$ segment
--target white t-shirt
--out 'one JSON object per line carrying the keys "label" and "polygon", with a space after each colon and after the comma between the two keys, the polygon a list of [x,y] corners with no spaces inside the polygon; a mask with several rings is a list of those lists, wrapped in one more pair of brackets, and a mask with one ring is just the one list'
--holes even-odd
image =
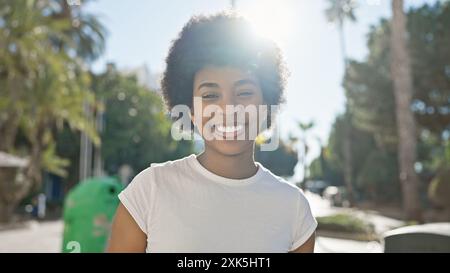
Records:
{"label": "white t-shirt", "polygon": [[184,158],[159,164],[155,164],[139,173],[118,197],[147,237],[147,252],[288,252],[301,246],[315,231],[317,222],[312,215],[308,202],[300,189],[273,174],[259,163],[257,173],[250,178],[237,180],[221,177],[209,171],[199,163],[196,156],[192,154]]}

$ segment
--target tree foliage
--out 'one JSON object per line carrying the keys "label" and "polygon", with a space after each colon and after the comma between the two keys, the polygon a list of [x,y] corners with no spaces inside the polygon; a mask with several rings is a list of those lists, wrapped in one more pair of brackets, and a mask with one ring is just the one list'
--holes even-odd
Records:
{"label": "tree foliage", "polygon": [[[351,140],[352,148],[353,179],[358,195],[363,198],[381,201],[399,201],[399,187],[397,155],[397,133],[394,95],[390,67],[390,20],[383,19],[376,25],[371,27],[367,44],[369,52],[365,60],[361,61],[350,60],[343,83],[348,101],[346,112],[337,117],[330,133],[328,143],[320,157],[313,161],[310,173],[315,177],[322,177],[334,184],[342,184],[343,166],[342,146],[346,137],[343,129],[346,124],[352,128]],[[445,161],[445,145],[448,141],[450,129],[450,46],[450,6],[449,2],[437,3],[433,5],[426,5],[408,11],[408,33],[414,83],[413,102],[411,106],[418,124],[418,160],[416,167],[424,187],[442,167]]]}
{"label": "tree foliage", "polygon": [[139,172],[154,162],[161,162],[176,159],[193,152],[192,141],[174,141],[171,135],[171,128],[172,124],[165,112],[161,96],[154,91],[139,85],[135,77],[120,75],[113,67],[110,70],[103,74],[95,77],[93,87],[98,98],[102,100],[104,105],[104,130],[101,135],[102,145],[102,156],[105,162],[105,170],[111,174],[117,173],[121,165],[127,164],[131,166],[135,172]]}

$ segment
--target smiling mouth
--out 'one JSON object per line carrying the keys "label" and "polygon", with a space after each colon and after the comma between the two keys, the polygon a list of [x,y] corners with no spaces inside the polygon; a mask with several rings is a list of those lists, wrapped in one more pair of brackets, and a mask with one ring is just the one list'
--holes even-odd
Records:
{"label": "smiling mouth", "polygon": [[215,135],[218,136],[218,139],[222,139],[227,140],[233,139],[238,136],[245,132],[245,124],[238,124],[236,125],[227,126],[219,125],[214,125],[214,126],[213,130]]}

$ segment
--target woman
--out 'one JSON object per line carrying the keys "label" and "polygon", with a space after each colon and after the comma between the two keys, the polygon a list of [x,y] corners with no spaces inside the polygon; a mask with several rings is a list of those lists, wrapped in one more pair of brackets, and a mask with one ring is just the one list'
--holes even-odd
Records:
{"label": "woman", "polygon": [[[236,113],[225,110],[229,106],[253,106],[258,109],[262,106],[277,106],[282,102],[285,73],[280,51],[273,43],[256,35],[245,19],[229,14],[193,17],[184,27],[172,45],[166,60],[167,65],[162,82],[163,95],[170,110],[182,105],[189,107],[191,121],[198,129],[205,142],[204,151],[199,155],[191,155],[178,160],[155,164],[139,173],[119,196],[121,201],[114,220],[111,237],[107,251],[112,252],[313,252],[317,222],[312,215],[309,205],[301,190],[273,174],[253,159],[256,135],[250,133],[255,124],[259,134],[262,123],[271,124],[271,111],[258,111],[254,118],[246,116],[237,122]],[[211,115],[203,113],[212,106],[220,110]],[[231,123],[227,122],[229,117],[234,118]]]}

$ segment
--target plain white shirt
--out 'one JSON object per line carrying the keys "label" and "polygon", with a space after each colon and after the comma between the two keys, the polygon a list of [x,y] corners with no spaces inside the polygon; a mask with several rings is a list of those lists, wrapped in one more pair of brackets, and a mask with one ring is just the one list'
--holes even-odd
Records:
{"label": "plain white shirt", "polygon": [[230,179],[219,176],[209,171],[200,164],[195,154],[180,159],[152,165],[138,174],[118,197],[147,237],[147,252],[265,252],[288,252],[301,246],[313,233],[318,223],[312,215],[308,202],[301,190],[272,173],[257,162],[258,172],[248,179]]}

